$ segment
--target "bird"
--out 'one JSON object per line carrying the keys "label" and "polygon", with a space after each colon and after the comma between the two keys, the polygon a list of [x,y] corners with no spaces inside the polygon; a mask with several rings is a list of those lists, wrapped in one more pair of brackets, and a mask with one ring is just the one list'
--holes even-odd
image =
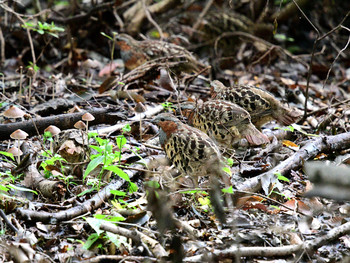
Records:
{"label": "bird", "polygon": [[204,102],[202,105],[197,105],[193,102],[186,102],[179,105],[180,112],[187,118],[189,124],[194,127],[199,129],[207,134],[214,139],[220,144],[224,146],[231,146],[241,138],[246,138],[249,143],[253,145],[259,145],[269,143],[268,137],[262,133],[251,123],[251,119],[249,113],[241,107],[236,104],[222,100],[214,100]]}
{"label": "bird", "polygon": [[202,175],[208,175],[212,174],[220,176],[222,169],[222,159],[220,151],[216,143],[206,134],[200,130],[183,123],[176,117],[169,113],[161,113],[151,121],[159,126],[159,141],[168,158],[175,167],[183,174],[198,177]]}
{"label": "bird", "polygon": [[187,60],[186,65],[187,66],[192,69],[197,70],[204,67],[189,51],[182,47],[178,45],[159,40],[152,40],[148,39],[139,41],[127,34],[121,33],[116,35],[116,43],[117,47],[120,51],[121,57],[125,64],[125,66],[128,70],[132,70],[151,60],[156,58],[173,61]]}
{"label": "bird", "polygon": [[295,109],[291,109],[284,105],[271,94],[270,93],[252,85],[235,85],[232,87],[227,87],[217,80],[211,81],[211,99],[223,100],[235,103],[245,109],[250,114],[252,123],[259,129],[262,125],[274,119],[281,124],[288,126],[298,120],[301,116],[300,112]]}

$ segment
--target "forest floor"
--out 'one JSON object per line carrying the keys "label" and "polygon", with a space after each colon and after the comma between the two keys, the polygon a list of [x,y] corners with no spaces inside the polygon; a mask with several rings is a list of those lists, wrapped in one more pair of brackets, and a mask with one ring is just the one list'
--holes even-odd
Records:
{"label": "forest floor", "polygon": [[[0,1],[0,93],[1,97],[0,112],[0,262],[302,262],[350,262],[350,106],[350,17],[350,2],[302,1],[188,1],[163,0],[159,1],[28,1]],[[269,92],[277,99],[301,115],[297,122],[286,127],[272,120],[260,129],[271,142],[260,146],[251,145],[244,139],[220,149],[226,161],[230,186],[222,185],[217,193],[219,202],[213,200],[213,187],[206,176],[199,178],[199,182],[179,173],[168,161],[158,139],[159,128],[150,121],[161,112],[176,113],[176,107],[184,101],[200,103],[211,100],[210,89],[212,80],[219,80],[227,86],[250,84]]]}

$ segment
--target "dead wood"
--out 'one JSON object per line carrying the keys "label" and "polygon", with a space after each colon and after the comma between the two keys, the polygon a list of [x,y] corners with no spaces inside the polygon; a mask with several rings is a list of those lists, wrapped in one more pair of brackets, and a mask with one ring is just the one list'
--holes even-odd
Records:
{"label": "dead wood", "polygon": [[64,211],[49,213],[51,212],[37,211],[33,211],[28,209],[20,208],[17,211],[17,215],[27,221],[35,221],[35,222],[39,221],[44,223],[57,224],[58,222],[70,220],[76,217],[86,213],[91,212],[101,206],[104,202],[110,198],[112,194],[109,192],[112,190],[118,190],[123,185],[125,181],[121,179],[116,179],[118,180],[114,180],[104,188],[97,193],[90,199],[84,202],[80,205]]}
{"label": "dead wood", "polygon": [[329,244],[330,242],[335,240],[342,236],[350,233],[350,221],[340,226],[336,227],[331,230],[325,235],[320,237],[313,240],[307,241],[302,244],[296,245],[290,245],[278,247],[239,247],[235,245],[223,250],[216,249],[208,255],[209,254],[204,254],[186,258],[184,258],[183,262],[203,262],[204,259],[208,260],[210,258],[218,260],[218,259],[231,258],[238,254],[241,257],[251,257],[255,256],[268,257],[277,257],[288,256],[298,252],[302,252],[311,253],[317,249],[325,244]]}
{"label": "dead wood", "polygon": [[[51,125],[55,125],[62,130],[73,128],[75,123],[81,119],[82,115],[87,112],[85,110],[84,112],[65,114],[41,118],[37,118],[23,122],[19,122],[7,124],[0,124],[0,139],[2,140],[10,138],[10,134],[16,130],[20,129],[27,132],[31,136],[37,135],[36,126],[40,134],[44,134],[44,129]],[[124,114],[120,112],[114,112],[110,109],[98,108],[87,111],[95,117],[95,121],[89,122],[89,125],[106,124],[114,124],[118,121],[122,120],[126,118]]]}
{"label": "dead wood", "polygon": [[[17,211],[17,215],[27,221],[40,221],[44,223],[48,223],[55,224],[59,222],[73,219],[76,217],[86,213],[91,212],[99,207],[112,196],[111,190],[119,190],[126,181],[118,177],[97,193],[90,199],[84,202],[80,205],[69,209],[64,211],[56,212],[33,211],[28,209],[20,208]],[[124,171],[129,175],[130,180],[138,171],[126,170],[128,171]],[[146,166],[153,158],[149,157],[150,158],[144,158],[143,162]],[[136,164],[129,167],[145,167],[141,164]]]}
{"label": "dead wood", "polygon": [[32,164],[28,167],[28,171],[24,179],[24,185],[29,188],[34,189],[41,193],[45,198],[48,198],[56,200],[60,200],[64,197],[66,190],[65,185],[63,182],[50,180],[43,177],[39,172],[36,167],[36,164]]}
{"label": "dead wood", "polygon": [[269,189],[270,183],[275,181],[277,176],[274,174],[279,173],[285,176],[292,170],[301,168],[304,162],[314,157],[318,154],[322,152],[326,152],[337,151],[349,148],[350,146],[350,132],[345,133],[333,136],[325,136],[319,137],[310,141],[303,147],[298,151],[275,167],[271,170],[260,175],[250,179],[244,182],[238,189],[242,191],[257,192],[263,187],[265,191]]}
{"label": "dead wood", "polygon": [[44,197],[52,199],[59,200],[65,195],[66,191],[65,184],[61,182],[47,179],[39,173],[39,172],[36,168],[36,164],[32,164],[28,167],[28,171],[24,179],[24,185],[29,188],[34,189],[41,193]]}
{"label": "dead wood", "polygon": [[138,262],[154,262],[158,261],[158,259],[149,257],[137,256],[133,256],[113,255],[104,255],[102,256],[97,256],[93,258],[91,258],[87,260],[79,261],[82,263],[91,263],[110,262],[127,262],[131,261]]}
{"label": "dead wood", "polygon": [[140,243],[144,246],[150,251],[151,251],[154,256],[158,258],[163,257],[168,255],[164,248],[162,247],[158,241],[136,230],[130,230],[108,223],[102,223],[100,227],[100,229],[111,232],[112,233],[124,236],[130,238],[135,242]]}

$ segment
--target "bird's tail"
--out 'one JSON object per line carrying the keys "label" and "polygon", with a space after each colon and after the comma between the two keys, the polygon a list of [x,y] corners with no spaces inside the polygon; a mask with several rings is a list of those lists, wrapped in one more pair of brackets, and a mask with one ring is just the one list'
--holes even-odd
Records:
{"label": "bird's tail", "polygon": [[287,126],[298,121],[298,120],[302,115],[300,111],[296,109],[292,109],[284,108],[282,112],[276,116],[275,116],[278,122],[279,122],[282,124]]}

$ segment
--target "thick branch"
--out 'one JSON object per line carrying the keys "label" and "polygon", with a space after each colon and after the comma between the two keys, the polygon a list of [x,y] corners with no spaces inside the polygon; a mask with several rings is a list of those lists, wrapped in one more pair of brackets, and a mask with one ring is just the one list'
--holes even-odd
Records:
{"label": "thick branch", "polygon": [[204,254],[186,258],[182,262],[203,262],[204,258],[208,261],[208,256],[217,259],[231,258],[238,254],[242,257],[251,257],[255,256],[268,257],[275,257],[288,256],[300,251],[304,250],[310,254],[317,249],[325,244],[329,244],[329,242],[333,241],[342,236],[350,233],[350,221],[329,231],[328,233],[321,237],[311,240],[299,245],[290,245],[279,247],[238,247],[235,245],[229,248],[222,250],[215,249],[212,253],[208,254]]}
{"label": "thick branch", "polygon": [[[35,126],[37,127],[40,134],[50,125],[54,125],[58,127],[62,130],[73,128],[75,123],[80,120],[85,112],[78,112],[80,113],[64,114],[42,118],[38,118],[31,120],[7,124],[0,124],[0,140],[8,139],[11,133],[18,129],[26,131],[30,136],[37,135],[36,131]],[[105,124],[114,124],[118,121],[125,119],[122,113],[111,112],[110,110],[102,108],[103,109],[95,109],[87,111],[92,114],[96,119],[88,124],[90,125]]]}
{"label": "thick branch", "polygon": [[319,137],[310,141],[303,147],[298,151],[275,167],[271,170],[248,180],[241,185],[238,190],[244,191],[257,192],[263,187],[264,189],[268,189],[269,185],[262,186],[262,182],[269,184],[269,182],[274,181],[276,177],[275,173],[279,172],[283,175],[285,175],[293,169],[298,169],[302,166],[305,161],[310,159],[314,157],[318,154],[322,152],[326,152],[335,151],[346,149],[350,147],[350,132],[333,136]]}

